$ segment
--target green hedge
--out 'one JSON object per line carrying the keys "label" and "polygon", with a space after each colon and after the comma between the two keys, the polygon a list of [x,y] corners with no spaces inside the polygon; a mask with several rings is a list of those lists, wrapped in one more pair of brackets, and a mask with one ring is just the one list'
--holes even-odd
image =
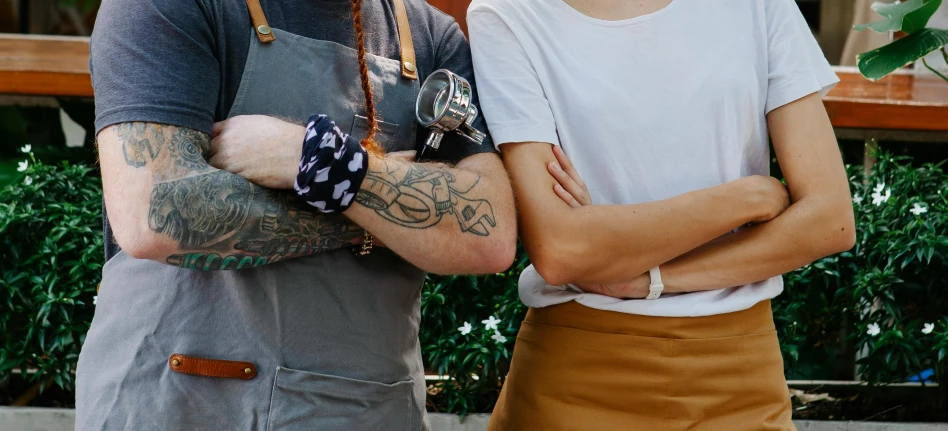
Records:
{"label": "green hedge", "polygon": [[[786,275],[786,292],[774,301],[774,312],[789,378],[816,379],[846,378],[853,368],[851,359],[860,351],[860,377],[874,384],[901,382],[926,369],[936,369],[943,384],[948,376],[948,297],[945,293],[948,249],[948,177],[939,165],[912,166],[910,159],[882,154],[872,173],[865,175],[859,166],[849,167],[858,231],[857,245],[852,251],[826,258]],[[10,186],[0,190],[0,369],[0,380],[16,369],[35,369],[30,378],[42,382],[50,380],[71,391],[76,357],[92,316],[95,288],[102,265],[101,184],[91,168],[76,165],[46,166],[30,157],[30,164]],[[458,276],[430,276],[423,291],[421,344],[427,369],[448,378],[431,385],[429,409],[460,413],[490,411],[502,385],[525,309],[518,299],[516,286],[519,273],[528,262],[521,250],[516,264],[508,272],[482,277]]]}
{"label": "green hedge", "polygon": [[[101,223],[101,182],[93,168],[65,163],[59,166],[42,165],[30,152],[21,173],[14,183],[0,190],[0,301],[0,378],[7,377],[12,370],[19,369],[28,379],[42,382],[44,386],[49,380],[66,389],[72,389],[76,360],[93,315],[93,302],[104,256]],[[28,369],[36,369],[37,373],[28,373]]]}
{"label": "green hedge", "polygon": [[902,382],[925,369],[937,370],[941,383],[948,383],[947,361],[948,347],[948,260],[948,178],[939,163],[913,167],[909,157],[897,157],[883,153],[869,175],[858,166],[849,168],[856,220],[857,242],[853,250],[818,261],[785,276],[787,291],[773,303],[789,376],[811,373],[832,374],[830,363],[848,340],[862,358],[858,362],[860,377],[872,383]]}

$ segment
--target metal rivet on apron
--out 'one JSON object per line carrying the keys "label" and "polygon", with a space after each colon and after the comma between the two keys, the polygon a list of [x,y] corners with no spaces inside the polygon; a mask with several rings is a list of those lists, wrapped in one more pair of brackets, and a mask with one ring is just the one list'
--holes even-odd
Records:
{"label": "metal rivet on apron", "polygon": [[404,68],[410,72],[415,72],[416,70],[416,68],[414,64],[409,62],[404,62]]}
{"label": "metal rivet on apron", "polygon": [[267,35],[271,33],[271,30],[269,26],[265,25],[261,25],[257,27],[257,30],[260,34]]}
{"label": "metal rivet on apron", "polygon": [[172,366],[178,366],[180,365],[180,361],[176,359],[174,360],[172,360]]}
{"label": "metal rivet on apron", "polygon": [[249,375],[249,374],[253,373],[252,372],[251,368],[245,368],[244,371],[244,373]]}

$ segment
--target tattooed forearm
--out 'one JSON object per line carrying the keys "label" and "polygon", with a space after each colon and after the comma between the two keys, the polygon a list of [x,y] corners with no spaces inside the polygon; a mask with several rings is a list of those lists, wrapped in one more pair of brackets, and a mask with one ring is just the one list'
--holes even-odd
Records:
{"label": "tattooed forearm", "polygon": [[250,213],[250,207],[254,202],[254,186],[238,176],[222,171],[214,171],[208,173],[182,179],[177,181],[156,184],[152,192],[149,216],[149,227],[155,232],[167,235],[189,249],[215,243],[234,233],[245,224]]}
{"label": "tattooed forearm", "polygon": [[462,231],[486,237],[496,224],[493,208],[487,199],[473,199],[468,196],[480,180],[479,175],[471,184],[461,185],[448,170],[433,166],[386,161],[383,165],[383,169],[369,171],[356,198],[356,202],[375,211],[387,220],[405,227],[420,229],[428,228],[439,223],[445,215],[450,214],[456,217]]}
{"label": "tattooed forearm", "polygon": [[208,271],[213,270],[232,270],[248,268],[264,265],[273,262],[264,256],[234,255],[222,256],[215,253],[188,253],[190,254],[173,255],[168,258],[167,263],[171,265],[187,269],[195,269]]}
{"label": "tattooed forearm", "polygon": [[213,168],[206,161],[210,148],[209,136],[190,129],[144,123],[124,123],[115,127],[123,142],[123,153],[128,166],[150,169],[154,183],[151,191],[148,224],[151,231],[174,240],[182,251],[167,258],[166,263],[184,268],[208,270],[226,270],[250,268],[283,260],[341,248],[353,243],[362,236],[362,229],[340,216],[319,216],[298,205],[292,195],[286,192],[270,190],[251,183],[237,175]]}

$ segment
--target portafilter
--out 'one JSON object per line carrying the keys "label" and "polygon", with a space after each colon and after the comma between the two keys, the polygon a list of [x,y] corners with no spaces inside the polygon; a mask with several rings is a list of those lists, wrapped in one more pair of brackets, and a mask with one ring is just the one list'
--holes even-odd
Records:
{"label": "portafilter", "polygon": [[423,126],[431,129],[431,133],[426,142],[426,147],[436,150],[440,149],[441,140],[446,132],[455,132],[481,145],[486,137],[484,133],[474,128],[472,124],[478,115],[478,110],[472,102],[473,91],[469,82],[462,77],[446,69],[440,69],[433,72],[422,84],[416,104],[416,117]]}

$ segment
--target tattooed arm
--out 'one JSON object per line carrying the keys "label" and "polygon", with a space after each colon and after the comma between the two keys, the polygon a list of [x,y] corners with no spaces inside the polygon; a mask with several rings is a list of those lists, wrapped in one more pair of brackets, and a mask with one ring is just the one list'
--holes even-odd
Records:
{"label": "tattooed arm", "polygon": [[[516,242],[516,225],[513,197],[508,176],[499,157],[492,153],[470,155],[455,166],[411,162],[392,154],[385,157],[369,156],[369,170],[354,200],[355,204],[343,214],[370,232],[405,260],[428,272],[453,274],[499,272],[508,268],[514,258]],[[305,134],[304,127],[266,116],[252,115],[235,117],[215,125],[211,161],[213,166],[236,173],[253,182],[277,189],[292,189],[298,172],[301,145]]]}
{"label": "tattooed arm", "polygon": [[349,246],[361,238],[362,229],[340,216],[318,216],[299,206],[291,192],[266,189],[251,183],[239,176],[210,166],[207,161],[210,144],[208,135],[191,129],[150,123],[122,123],[103,129],[98,136],[104,193],[109,217],[116,239],[124,251],[134,257],[148,259],[192,269],[215,270],[241,269]]}
{"label": "tattooed arm", "polygon": [[429,272],[445,274],[498,272],[506,270],[515,258],[516,226],[513,198],[508,177],[497,154],[487,153],[470,156],[454,167],[440,164],[415,163],[389,157],[369,157],[369,170],[353,206],[344,214],[380,239],[403,258]]}

